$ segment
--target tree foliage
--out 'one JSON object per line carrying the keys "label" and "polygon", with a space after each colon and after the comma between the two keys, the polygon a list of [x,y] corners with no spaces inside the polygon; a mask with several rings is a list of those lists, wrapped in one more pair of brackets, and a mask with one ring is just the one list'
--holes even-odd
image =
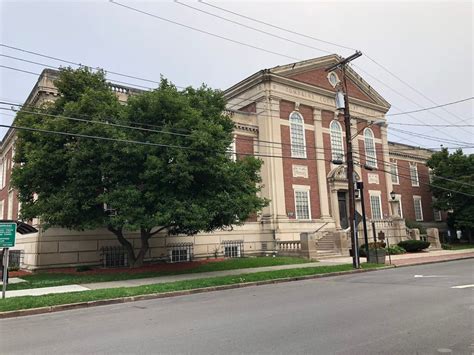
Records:
{"label": "tree foliage", "polygon": [[433,177],[431,187],[433,194],[436,199],[433,206],[441,210],[452,210],[452,213],[448,221],[456,228],[465,228],[470,229],[474,228],[474,154],[466,155],[460,149],[450,155],[447,149],[443,150],[432,155],[427,164],[432,170]]}
{"label": "tree foliage", "polygon": [[[127,250],[132,266],[140,266],[148,249],[148,240],[165,228],[168,233],[192,235],[202,231],[207,232],[241,223],[264,206],[268,201],[258,197],[261,161],[252,157],[246,157],[235,162],[228,158],[227,150],[232,140],[233,122],[223,114],[225,100],[220,92],[203,86],[198,89],[188,88],[181,91],[163,78],[158,89],[129,97],[127,105],[121,104],[106,82],[103,72],[92,72],[87,69],[62,69],[55,83],[61,96],[52,104],[42,107],[40,112],[52,115],[47,116],[21,111],[16,118],[16,125],[76,134],[69,136],[19,130],[13,176],[13,186],[17,188],[22,206],[22,218],[39,217],[45,227],[58,226],[79,230],[107,227]],[[125,231],[140,231],[141,248],[136,252]],[[77,134],[151,143],[147,145],[94,139],[76,136]],[[132,129],[91,122],[106,122],[137,127]],[[87,122],[73,121],[63,116],[86,119]]]}

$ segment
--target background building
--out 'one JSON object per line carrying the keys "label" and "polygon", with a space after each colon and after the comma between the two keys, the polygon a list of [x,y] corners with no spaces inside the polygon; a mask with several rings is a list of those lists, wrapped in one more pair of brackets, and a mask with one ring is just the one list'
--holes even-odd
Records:
{"label": "background building", "polygon": [[[272,201],[259,214],[232,230],[192,236],[175,236],[159,235],[151,239],[148,259],[165,259],[173,261],[185,261],[195,257],[222,255],[236,257],[245,255],[277,252],[288,253],[297,252],[300,232],[319,233],[319,256],[347,253],[348,237],[348,188],[345,164],[345,129],[342,117],[335,105],[335,88],[329,81],[325,69],[341,59],[335,55],[323,57],[260,71],[229,88],[224,93],[228,101],[228,112],[235,123],[234,140],[231,149],[232,158],[253,154],[264,161],[262,169],[263,188],[262,195]],[[424,163],[433,152],[388,142],[385,114],[391,106],[352,69],[348,68],[347,74],[352,124],[351,128],[354,151],[356,179],[365,185],[364,195],[367,217],[372,220],[387,221],[399,217],[431,223],[441,221],[444,216],[432,210],[428,170]],[[105,229],[81,232],[56,228],[40,229],[37,234],[17,237],[17,248],[24,251],[23,267],[32,269],[59,266],[102,263],[108,247],[119,245],[114,236]],[[1,172],[0,211],[5,219],[18,219],[20,208],[15,191],[10,188],[10,177],[15,144],[15,131],[9,130],[3,140],[1,147]],[[25,105],[37,105],[54,99],[59,95],[53,83],[58,72],[47,69],[42,72]],[[124,103],[130,95],[140,94],[139,90],[111,84],[111,88]],[[341,74],[337,72],[332,80],[337,83]],[[357,211],[361,209],[360,198],[356,203]]]}

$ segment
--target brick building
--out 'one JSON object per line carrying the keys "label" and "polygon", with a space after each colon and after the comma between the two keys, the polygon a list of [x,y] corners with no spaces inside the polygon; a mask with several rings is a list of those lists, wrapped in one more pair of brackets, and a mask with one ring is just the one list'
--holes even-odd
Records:
{"label": "brick building", "polygon": [[[338,61],[340,57],[332,55],[260,71],[224,91],[228,104],[228,113],[235,122],[234,142],[231,148],[235,159],[244,154],[254,154],[263,160],[262,174],[263,184],[262,195],[272,201],[259,214],[233,230],[193,236],[172,237],[164,235],[152,238],[148,259],[169,258],[173,261],[188,260],[192,257],[206,257],[216,253],[231,256],[266,253],[279,250],[286,245],[297,245],[300,233],[343,231],[348,227],[348,193],[345,160],[345,129],[341,114],[335,107],[335,88],[329,81],[325,69]],[[380,220],[401,216],[407,219],[434,222],[435,217],[431,207],[431,195],[428,188],[429,174],[424,163],[432,152],[389,142],[387,136],[388,125],[384,116],[391,106],[351,68],[347,69],[349,99],[353,125],[351,129],[353,140],[356,179],[365,184],[364,199],[368,219]],[[103,249],[118,244],[114,236],[105,230],[81,232],[52,228],[29,236],[18,236],[18,248],[24,250],[23,266],[31,269],[55,266],[100,263]],[[4,219],[17,219],[19,207],[15,192],[9,186],[15,137],[14,131],[9,130],[2,142],[1,149],[2,158],[0,204]],[[55,71],[45,69],[25,103],[34,106],[46,100],[54,100],[58,94],[54,85]],[[110,85],[124,103],[129,95],[140,94],[140,91],[121,86]],[[337,242],[329,239],[329,252],[347,253],[347,248],[336,248]],[[332,82],[338,82],[340,73],[331,76]],[[356,203],[357,211],[361,209],[360,198]],[[436,212],[436,220],[444,218]],[[395,200],[389,195],[393,191],[396,195]],[[330,233],[323,238],[330,239]]]}

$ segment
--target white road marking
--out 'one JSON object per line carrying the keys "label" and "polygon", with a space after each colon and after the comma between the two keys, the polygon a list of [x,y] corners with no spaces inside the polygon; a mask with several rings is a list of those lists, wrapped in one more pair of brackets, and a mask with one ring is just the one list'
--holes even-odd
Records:
{"label": "white road marking", "polygon": [[470,284],[468,285],[464,285],[454,286],[450,288],[459,289],[470,288],[474,288],[474,284]]}
{"label": "white road marking", "polygon": [[436,275],[414,275],[414,278],[431,278],[444,277],[448,277],[450,276]]}

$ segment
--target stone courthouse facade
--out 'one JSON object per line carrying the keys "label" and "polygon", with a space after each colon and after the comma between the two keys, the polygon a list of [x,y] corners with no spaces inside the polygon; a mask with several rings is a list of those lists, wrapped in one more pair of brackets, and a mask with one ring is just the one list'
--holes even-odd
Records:
{"label": "stone courthouse facade", "polygon": [[[323,57],[260,71],[224,91],[228,104],[228,113],[235,123],[234,139],[231,155],[236,159],[244,155],[252,154],[263,160],[262,174],[263,184],[262,195],[272,201],[257,216],[231,230],[193,236],[177,236],[157,235],[150,240],[149,260],[161,259],[174,262],[218,255],[230,257],[265,254],[298,252],[300,233],[318,233],[320,255],[347,254],[348,190],[345,164],[345,131],[343,119],[335,104],[335,89],[328,79],[325,69],[341,59],[335,55]],[[432,199],[429,189],[429,172],[424,163],[432,151],[387,142],[388,123],[384,117],[391,106],[350,67],[347,72],[356,176],[357,180],[364,182],[364,200],[368,220],[387,220],[404,218],[419,222],[440,223],[444,216],[431,208]],[[102,264],[108,249],[119,244],[107,229],[81,232],[55,228],[42,230],[40,225],[38,234],[17,237],[17,249],[23,250],[22,267],[30,269],[87,264]],[[3,139],[1,147],[1,172],[0,211],[5,219],[17,219],[20,209],[15,191],[10,188],[10,175],[15,143],[15,132],[11,129]],[[29,105],[38,105],[45,101],[54,100],[58,94],[53,82],[58,72],[45,69],[25,103]],[[110,87],[124,103],[129,95],[140,94],[138,90],[116,85]],[[335,73],[333,80],[342,79],[340,73]],[[357,211],[361,209],[360,197],[356,203]],[[139,237],[130,231],[129,237]]]}

